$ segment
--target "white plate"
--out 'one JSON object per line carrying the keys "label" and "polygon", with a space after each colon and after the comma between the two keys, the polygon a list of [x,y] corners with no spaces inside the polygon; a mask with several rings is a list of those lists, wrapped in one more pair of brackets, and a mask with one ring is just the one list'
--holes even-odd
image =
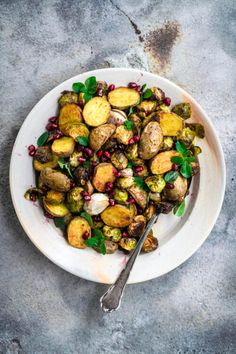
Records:
{"label": "white plate", "polygon": [[10,186],[13,203],[18,217],[26,233],[38,249],[46,256],[56,264],[69,272],[86,279],[102,283],[113,283],[128,258],[121,251],[111,255],[103,256],[89,248],[82,250],[69,246],[59,230],[43,216],[42,210],[37,206],[25,200],[23,196],[27,189],[35,184],[35,177],[32,165],[32,161],[27,152],[27,145],[36,144],[37,137],[45,130],[45,126],[49,117],[54,116],[57,112],[57,100],[63,90],[70,90],[74,82],[83,81],[88,77],[94,75],[100,80],[104,80],[117,86],[126,85],[130,82],[146,83],[148,87],[157,86],[164,90],[167,96],[171,97],[173,104],[185,101],[190,102],[193,110],[193,121],[203,123],[207,138],[198,141],[204,152],[200,156],[201,174],[194,178],[190,195],[187,199],[188,203],[187,211],[184,217],[180,219],[172,215],[162,215],[154,228],[154,232],[159,241],[159,247],[155,252],[140,255],[130,276],[129,283],[135,283],[145,281],[162,275],[172,270],[184,262],[200,247],[211,231],[216,221],[222,205],[225,188],[225,164],[222,149],[214,128],[210,120],[200,106],[187,92],[168,80],[156,75],[132,69],[111,68],[92,71],[78,75],[62,83],[47,94],[39,101],[26,118],[19,132],[13,149],[10,167]]}

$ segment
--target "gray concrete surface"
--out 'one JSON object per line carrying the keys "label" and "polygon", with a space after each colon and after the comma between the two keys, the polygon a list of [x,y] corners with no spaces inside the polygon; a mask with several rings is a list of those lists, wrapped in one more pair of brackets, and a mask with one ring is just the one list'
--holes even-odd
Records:
{"label": "gray concrete surface", "polygon": [[[236,166],[235,73],[236,28],[235,23],[235,0],[204,0],[154,1],[150,0],[70,1],[40,1],[0,0],[1,47],[0,56],[1,128],[0,132],[1,150],[0,184],[1,190],[0,225],[0,353],[55,353],[108,354],[129,353],[142,354],[236,353],[236,217],[235,189]],[[15,215],[10,197],[8,182],[9,159],[16,134],[29,111],[45,93],[64,80],[85,70],[114,66],[135,67],[158,73],[167,77],[188,90],[209,114],[218,130],[225,153],[228,174],[226,196],[221,214],[209,238],[192,258],[176,270],[158,279],[127,288],[122,307],[119,312],[108,315],[101,312],[98,305],[98,297],[106,290],[104,286],[82,280],[63,271],[46,259],[31,243],[23,231]]]}

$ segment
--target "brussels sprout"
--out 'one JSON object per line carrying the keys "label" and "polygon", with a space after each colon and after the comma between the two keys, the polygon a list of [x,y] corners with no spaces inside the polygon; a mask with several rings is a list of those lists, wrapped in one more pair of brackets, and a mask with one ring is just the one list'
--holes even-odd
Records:
{"label": "brussels sprout", "polygon": [[196,134],[194,131],[188,128],[184,128],[177,137],[178,137],[178,140],[181,140],[187,147],[191,146],[191,145],[193,142],[195,138]]}
{"label": "brussels sprout", "polygon": [[157,203],[161,202],[161,198],[160,193],[155,192],[151,192],[149,195],[150,200],[155,201],[153,202]]}
{"label": "brussels sprout", "polygon": [[185,119],[185,120],[190,118],[191,116],[191,105],[188,103],[184,103],[186,102],[175,105],[172,109],[172,113],[173,112],[176,114],[180,116],[184,119]]}
{"label": "brussels sprout", "polygon": [[192,176],[193,176],[199,173],[200,171],[200,167],[198,162],[191,162],[190,165],[192,168]]}
{"label": "brussels sprout", "polygon": [[151,176],[145,179],[145,182],[150,190],[152,191],[150,192],[156,192],[160,193],[165,187],[166,183],[163,177],[158,175],[154,175],[156,176]]}
{"label": "brussels sprout", "polygon": [[103,233],[106,238],[114,242],[119,242],[122,236],[121,230],[118,228],[108,227],[110,226],[105,225],[103,228]]}
{"label": "brussels sprout", "polygon": [[128,227],[128,232],[130,236],[130,237],[139,238],[141,237],[144,231],[146,223],[146,218],[142,215],[137,215],[134,219],[134,220]]}
{"label": "brussels sprout", "polygon": [[155,211],[156,210],[154,205],[151,205],[147,208],[146,209],[144,214],[147,220],[150,220],[153,215],[154,215]]}
{"label": "brussels sprout", "polygon": [[109,199],[107,195],[103,193],[95,193],[91,195],[91,200],[85,202],[84,207],[84,209],[88,214],[93,215],[97,215],[101,213],[108,207],[109,203]]}
{"label": "brussels sprout", "polygon": [[148,170],[147,166],[146,165],[142,165],[143,169],[142,171],[135,172],[135,173],[134,175],[138,177],[147,177],[149,173]]}
{"label": "brussels sprout", "polygon": [[[106,250],[106,254],[113,254],[118,248],[118,244],[114,242],[109,240],[106,240],[104,241]],[[99,247],[93,247],[95,251],[96,250],[99,253],[101,253],[101,251]]]}
{"label": "brussels sprout", "polygon": [[197,154],[198,156],[201,152],[202,154],[202,149],[198,146],[192,146],[191,148],[191,152],[192,151],[194,156],[197,157]]}
{"label": "brussels sprout", "polygon": [[65,193],[52,190],[48,190],[45,198],[48,203],[55,204],[59,204],[63,202],[65,198]]}
{"label": "brussels sprout", "polygon": [[124,169],[126,168],[128,164],[128,160],[126,156],[120,151],[115,151],[111,156],[111,161],[114,166],[118,169]]}
{"label": "brussels sprout", "polygon": [[29,189],[25,192],[24,197],[25,199],[31,201],[29,200],[34,201],[35,201],[40,197],[43,195],[43,191],[39,188],[34,187]]}
{"label": "brussels sprout", "polygon": [[125,204],[126,200],[127,202],[128,197],[128,193],[124,190],[118,189],[117,188],[113,191],[115,192],[114,197],[114,198],[117,202],[121,204]]}
{"label": "brussels sprout", "polygon": [[133,129],[132,129],[134,133],[134,135],[140,135],[142,125],[142,121],[141,121],[140,117],[135,114],[132,114],[129,118],[131,122],[132,120],[133,125]]}
{"label": "brussels sprout", "polygon": [[127,145],[129,144],[129,140],[133,137],[133,131],[131,130],[127,130],[125,126],[123,125],[121,125],[116,128],[116,130],[114,136],[118,141],[120,143],[125,144],[123,145]]}
{"label": "brussels sprout", "polygon": [[147,115],[147,113],[151,113],[155,110],[157,106],[157,102],[155,101],[147,100],[145,100],[141,102],[137,107],[139,110],[145,112]]}
{"label": "brussels sprout", "polygon": [[119,243],[120,247],[127,251],[131,251],[136,247],[137,241],[135,238],[121,238],[120,242]]}
{"label": "brussels sprout", "polygon": [[112,148],[117,148],[117,142],[114,136],[114,135],[110,138],[109,138],[103,146],[103,150],[108,150]]}
{"label": "brussels sprout", "polygon": [[78,160],[79,157],[82,157],[82,152],[74,151],[72,155],[71,155],[69,159],[70,165],[72,167],[78,167],[80,163]]}
{"label": "brussels sprout", "polygon": [[48,168],[43,169],[40,174],[40,183],[50,188],[51,189],[61,192],[67,192],[70,188],[70,179],[65,175],[62,172],[56,171],[51,168],[47,167]]}
{"label": "brussels sprout", "polygon": [[123,178],[118,178],[116,182],[117,186],[121,188],[126,189],[130,187],[134,184],[135,184],[135,181],[133,177],[121,177]]}
{"label": "brussels sprout", "polygon": [[84,202],[83,203],[83,198],[81,194],[81,193],[83,190],[83,188],[79,187],[74,187],[74,188],[70,190],[67,194],[67,205],[69,209],[72,213],[78,213],[82,210]]}
{"label": "brussels sprout", "polygon": [[50,146],[41,146],[39,147],[38,147],[34,156],[34,159],[40,162],[41,163],[46,163],[52,160],[53,158],[52,152]]}
{"label": "brussels sprout", "polygon": [[158,108],[158,112],[163,112],[170,113],[171,111],[170,107],[165,105],[166,104],[161,104]]}
{"label": "brussels sprout", "polygon": [[157,121],[159,124],[159,117],[157,113],[156,112],[152,112],[152,113],[146,116],[146,114],[142,122],[142,127],[144,128],[149,122],[153,121]]}
{"label": "brussels sprout", "polygon": [[102,93],[102,96],[106,95],[108,91],[108,86],[106,82],[104,81],[97,81],[97,84],[96,89],[97,93],[100,92]]}
{"label": "brussels sprout", "polygon": [[133,166],[137,167],[140,166],[144,166],[145,163],[143,159],[139,158],[137,158],[133,160],[132,161]]}
{"label": "brussels sprout", "polygon": [[93,221],[93,228],[96,229],[98,228],[99,229],[103,227],[104,225],[103,221]]}
{"label": "brussels sprout", "polygon": [[121,177],[131,177],[133,176],[133,172],[132,168],[126,168],[120,171],[121,175]]}
{"label": "brussels sprout", "polygon": [[166,151],[171,150],[174,144],[174,142],[172,137],[164,137],[163,141],[163,145],[161,149],[161,150]]}
{"label": "brussels sprout", "polygon": [[131,144],[133,145],[129,145],[126,150],[125,152],[126,156],[128,159],[129,160],[133,161],[134,159],[138,158],[138,144]]}
{"label": "brussels sprout", "polygon": [[60,107],[65,106],[63,105],[70,103],[74,103],[76,104],[80,101],[79,100],[78,94],[72,91],[64,91],[61,97],[60,97],[58,101],[60,106]]}
{"label": "brussels sprout", "polygon": [[90,169],[82,165],[77,167],[74,173],[75,181],[76,179],[77,184],[84,186],[90,178]]}
{"label": "brussels sprout", "polygon": [[160,202],[156,205],[156,212],[164,214],[169,214],[172,210],[174,206],[174,204],[170,202],[162,201]]}
{"label": "brussels sprout", "polygon": [[190,128],[191,130],[195,132],[197,137],[202,138],[206,137],[205,136],[205,130],[203,125],[199,123],[186,123],[186,127]]}
{"label": "brussels sprout", "polygon": [[161,101],[164,100],[165,96],[165,95],[164,91],[157,87],[152,87],[151,90],[153,92],[153,96],[157,101]]}
{"label": "brussels sprout", "polygon": [[157,237],[156,239],[153,235],[153,232],[151,231],[147,236],[147,237],[144,242],[142,249],[142,252],[146,253],[156,250],[158,246],[158,242]]}

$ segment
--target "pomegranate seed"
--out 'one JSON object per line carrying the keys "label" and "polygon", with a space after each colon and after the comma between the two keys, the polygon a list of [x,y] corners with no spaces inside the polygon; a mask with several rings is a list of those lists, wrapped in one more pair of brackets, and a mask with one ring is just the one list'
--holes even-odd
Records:
{"label": "pomegranate seed", "polygon": [[33,193],[31,193],[30,198],[31,201],[35,202],[36,200],[36,195]]}
{"label": "pomegranate seed", "polygon": [[32,151],[36,150],[36,147],[34,145],[30,145],[29,147],[28,145],[28,151]]}
{"label": "pomegranate seed", "polygon": [[134,82],[130,82],[128,85],[129,89],[130,88],[136,89],[138,85],[136,85],[138,84]]}
{"label": "pomegranate seed", "polygon": [[83,197],[88,196],[90,196],[90,194],[86,191],[82,191],[81,194]]}
{"label": "pomegranate seed", "polygon": [[97,152],[97,156],[98,158],[102,157],[103,153],[103,151],[101,150]]}
{"label": "pomegranate seed", "polygon": [[36,151],[37,150],[33,150],[29,151],[29,156],[31,156],[31,157],[35,155]]}
{"label": "pomegranate seed", "polygon": [[62,136],[58,133],[57,133],[53,135],[53,139],[58,139]]}
{"label": "pomegranate seed", "polygon": [[76,184],[75,183],[74,181],[70,181],[70,188],[74,188]]}
{"label": "pomegranate seed", "polygon": [[110,158],[110,153],[107,151],[106,151],[103,153],[106,158]]}
{"label": "pomegranate seed", "polygon": [[79,152],[84,151],[84,149],[85,147],[81,145],[80,144],[77,148],[78,153]]}
{"label": "pomegranate seed", "polygon": [[55,217],[49,213],[46,211],[45,210],[44,214],[46,218],[52,219]]}
{"label": "pomegranate seed", "polygon": [[129,235],[127,231],[123,231],[122,233],[122,237],[128,237]]}
{"label": "pomegranate seed", "polygon": [[85,149],[84,147],[84,151],[90,158],[93,154],[93,150],[87,147]]}
{"label": "pomegranate seed", "polygon": [[133,138],[135,142],[139,142],[140,141],[140,137],[138,136],[134,136]]}
{"label": "pomegranate seed", "polygon": [[135,141],[134,138],[130,138],[132,139],[129,139],[128,144],[131,144],[129,145],[134,144]]}
{"label": "pomegranate seed", "polygon": [[88,231],[86,231],[82,234],[84,235],[82,236],[84,240],[87,240],[88,239],[90,235]]}
{"label": "pomegranate seed", "polygon": [[172,164],[172,171],[178,171],[178,165],[174,164]]}
{"label": "pomegranate seed", "polygon": [[46,125],[46,129],[49,131],[51,131],[58,128],[58,125],[56,123],[52,123],[50,122]]}
{"label": "pomegranate seed", "polygon": [[136,201],[132,198],[128,198],[128,200],[127,200],[130,204],[134,204],[135,202]]}
{"label": "pomegranate seed", "polygon": [[121,172],[117,171],[114,171],[115,178],[116,177],[121,177]]}
{"label": "pomegranate seed", "polygon": [[115,89],[115,85],[114,84],[111,84],[110,86],[109,84],[108,91],[113,91]]}
{"label": "pomegranate seed", "polygon": [[139,172],[143,171],[144,167],[143,166],[139,166],[134,169],[136,171],[134,172]]}
{"label": "pomegranate seed", "polygon": [[142,91],[141,90],[141,86],[140,85],[136,85],[138,86],[134,89],[138,92]]}
{"label": "pomegranate seed", "polygon": [[84,200],[86,201],[90,201],[91,200],[91,196],[89,194],[88,196],[84,196]]}
{"label": "pomegranate seed", "polygon": [[171,98],[170,97],[166,97],[163,102],[164,102],[165,105],[170,106],[171,102]]}
{"label": "pomegranate seed", "polygon": [[109,204],[112,206],[116,205],[115,204],[115,200],[110,198],[109,200]]}
{"label": "pomegranate seed", "polygon": [[113,188],[113,183],[111,182],[107,182],[105,186],[105,190],[108,192],[112,190]]}
{"label": "pomegranate seed", "polygon": [[114,197],[115,193],[113,189],[112,191],[109,192],[109,196],[112,197]]}
{"label": "pomegranate seed", "polygon": [[92,167],[94,167],[99,163],[96,161],[91,161],[90,163]]}
{"label": "pomegranate seed", "polygon": [[49,119],[48,121],[52,123],[56,123],[58,118],[58,117],[55,116],[50,118]]}
{"label": "pomegranate seed", "polygon": [[103,95],[103,90],[101,89],[100,88],[97,92],[97,96],[102,97]]}
{"label": "pomegranate seed", "polygon": [[174,187],[175,187],[173,183],[167,183],[166,186],[167,189],[174,189]]}
{"label": "pomegranate seed", "polygon": [[81,162],[85,162],[86,160],[86,159],[82,157],[78,157],[78,161]]}

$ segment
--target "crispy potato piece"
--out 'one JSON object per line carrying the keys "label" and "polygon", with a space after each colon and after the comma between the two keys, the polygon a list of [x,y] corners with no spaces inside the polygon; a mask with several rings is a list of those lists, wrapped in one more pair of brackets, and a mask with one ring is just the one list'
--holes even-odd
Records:
{"label": "crispy potato piece", "polygon": [[169,189],[165,188],[163,191],[163,195],[166,200],[171,201],[182,201],[184,197],[188,187],[187,179],[179,175],[175,181],[171,183],[175,184],[173,189]]}
{"label": "crispy potato piece", "polygon": [[67,192],[70,188],[70,179],[64,174],[58,171],[54,170],[50,168],[46,168],[42,170],[40,174],[40,183],[45,185],[51,189],[61,192]]}
{"label": "crispy potato piece", "polygon": [[51,204],[55,204],[55,205],[59,204],[63,202],[65,198],[65,193],[53,190],[49,190],[47,193],[45,198],[46,202],[47,202]]}
{"label": "crispy potato piece", "polygon": [[79,136],[88,137],[89,135],[89,131],[87,127],[84,123],[79,123],[79,124],[68,127],[68,135],[74,139],[74,140]]}
{"label": "crispy potato piece", "polygon": [[150,163],[150,167],[152,174],[162,174],[171,170],[172,166],[171,158],[174,156],[180,156],[180,155],[177,151],[173,150],[169,150],[171,151],[165,151],[158,154],[152,159]]}
{"label": "crispy potato piece", "polygon": [[81,108],[77,105],[73,103],[69,104],[67,104],[63,106],[60,110],[59,119],[59,128],[65,135],[69,135],[69,129],[72,127],[70,126],[76,125],[82,122],[83,118],[82,117],[82,113]]}
{"label": "crispy potato piece", "polygon": [[127,189],[127,190],[132,196],[140,207],[144,209],[146,207],[147,203],[147,192],[143,190],[138,186],[136,185],[134,185]]}
{"label": "crispy potato piece", "polygon": [[101,125],[98,127],[93,129],[90,134],[89,139],[89,143],[91,148],[96,151],[100,149],[110,137],[114,132],[116,128],[114,124],[110,124],[108,123],[106,124]]}
{"label": "crispy potato piece", "polygon": [[132,221],[133,217],[133,211],[125,206],[117,204],[118,205],[108,207],[102,212],[101,217],[104,223],[109,226],[114,227],[125,227],[129,225]]}
{"label": "crispy potato piece", "polygon": [[113,183],[115,180],[116,179],[115,174],[116,170],[114,166],[110,163],[100,163],[95,167],[94,172],[93,180],[92,180],[94,188],[100,192],[104,192],[105,190],[106,183],[111,182]]}
{"label": "crispy potato piece", "polygon": [[58,156],[61,157],[68,157],[73,153],[75,146],[75,141],[70,137],[63,137],[53,141],[51,148],[53,153]]}
{"label": "crispy potato piece", "polygon": [[55,217],[62,217],[66,216],[69,212],[69,211],[65,204],[63,203],[58,204],[54,204],[47,202],[45,198],[43,198],[43,205],[45,210],[50,214]]}
{"label": "crispy potato piece", "polygon": [[155,156],[161,147],[163,140],[163,136],[162,131],[158,122],[151,122],[147,124],[147,125],[144,129],[141,135],[139,146],[139,156],[143,159],[148,160]]}
{"label": "crispy potato piece", "polygon": [[121,125],[116,128],[116,130],[114,136],[118,141],[119,142],[125,145],[127,145],[129,144],[129,140],[133,137],[133,131],[131,130],[127,130],[124,125]]}
{"label": "crispy potato piece", "polygon": [[139,103],[140,97],[139,93],[135,90],[130,88],[124,87],[120,87],[108,93],[108,100],[112,107],[115,108],[122,110],[129,108],[131,106],[135,106]]}
{"label": "crispy potato piece", "polygon": [[86,123],[90,126],[92,126],[96,127],[103,124],[107,122],[110,116],[111,107],[110,106],[109,102],[103,97],[95,97],[91,99],[85,104],[83,111],[83,116]]}
{"label": "crispy potato piece", "polygon": [[164,136],[176,136],[184,127],[184,123],[183,119],[174,113],[161,112],[159,113],[160,121],[160,126]]}
{"label": "crispy potato piece", "polygon": [[33,165],[34,169],[39,172],[41,172],[43,169],[48,168],[53,168],[57,167],[58,163],[58,156],[54,155],[53,154],[53,159],[50,161],[45,163],[41,163],[41,162],[35,159],[34,158]]}
{"label": "crispy potato piece", "polygon": [[83,249],[87,247],[84,241],[83,236],[85,232],[89,232],[89,239],[91,236],[91,230],[90,226],[86,220],[84,218],[80,217],[74,217],[76,218],[72,219],[68,226],[67,231],[67,235],[69,244],[74,247],[78,248]]}

